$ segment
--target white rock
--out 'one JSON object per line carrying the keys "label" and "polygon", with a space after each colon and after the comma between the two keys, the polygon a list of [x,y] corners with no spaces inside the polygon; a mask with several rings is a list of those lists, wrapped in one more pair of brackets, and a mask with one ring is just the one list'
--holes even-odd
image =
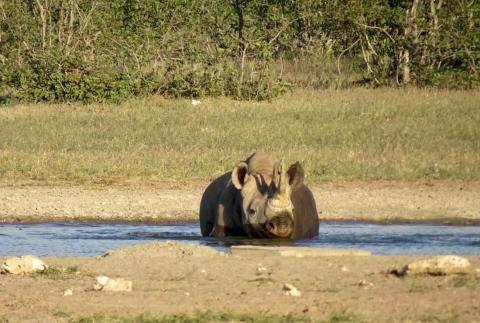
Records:
{"label": "white rock", "polygon": [[262,272],[266,272],[267,270],[267,268],[262,266],[261,266],[257,268],[257,272],[261,273]]}
{"label": "white rock", "polygon": [[68,289],[64,291],[63,295],[66,296],[71,296],[73,295],[73,291],[70,289]]}
{"label": "white rock", "polygon": [[469,272],[471,264],[468,259],[461,257],[448,255],[450,256],[440,256],[421,261],[414,262],[408,265],[407,274],[427,274],[434,275],[457,274],[465,274]]}
{"label": "white rock", "polygon": [[284,294],[288,296],[293,296],[297,297],[301,296],[301,292],[293,285],[288,283],[285,283],[283,287]]}
{"label": "white rock", "polygon": [[132,290],[132,282],[124,279],[123,278],[119,278],[117,279],[109,279],[107,283],[102,290],[105,291],[120,292],[124,291],[127,292],[131,292]]}
{"label": "white rock", "polygon": [[29,255],[24,256],[9,258],[2,264],[2,268],[5,272],[13,274],[28,274],[37,271],[43,271],[48,269],[48,265],[45,264],[42,260],[37,257]]}
{"label": "white rock", "polygon": [[424,260],[413,262],[405,266],[399,270],[393,270],[392,273],[399,276],[408,275],[420,275],[424,274],[433,275],[462,274],[468,274],[471,270],[471,265],[468,259],[458,256],[449,255],[445,256],[439,256],[431,258]]}
{"label": "white rock", "polygon": [[191,103],[193,106],[196,106],[201,104],[201,101],[197,100],[192,98]]}
{"label": "white rock", "polygon": [[123,278],[119,278],[113,279],[106,276],[100,276],[96,277],[96,283],[93,288],[97,291],[116,292],[131,292],[132,290],[132,282],[124,279]]}
{"label": "white rock", "polygon": [[105,286],[110,278],[106,276],[97,276],[96,278],[96,282],[100,285]]}
{"label": "white rock", "polygon": [[48,267],[42,260],[36,257],[32,256],[29,258],[31,259],[32,267],[33,271],[42,271],[47,269]]}
{"label": "white rock", "polygon": [[349,272],[348,268],[347,268],[344,266],[342,266],[341,269],[342,272]]}

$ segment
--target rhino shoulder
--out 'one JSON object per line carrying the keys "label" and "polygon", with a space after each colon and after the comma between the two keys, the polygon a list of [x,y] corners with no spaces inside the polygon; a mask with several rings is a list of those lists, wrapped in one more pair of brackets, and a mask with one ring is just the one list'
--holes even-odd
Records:
{"label": "rhino shoulder", "polygon": [[294,208],[295,228],[293,238],[297,239],[300,238],[311,238],[319,235],[319,221],[317,209],[313,194],[307,186],[303,184],[293,190],[291,197]]}
{"label": "rhino shoulder", "polygon": [[231,181],[231,172],[228,172],[214,180],[206,189],[202,197],[200,205],[200,221],[201,231],[203,236],[215,236],[219,237],[227,235],[238,235],[238,231],[243,230],[241,226],[241,215],[234,211],[238,208],[239,193]]}
{"label": "rhino shoulder", "polygon": [[221,197],[229,182],[230,181],[231,173],[226,173],[216,179],[208,185],[203,194],[201,199],[200,206],[200,222],[201,232],[203,236],[210,236],[215,226],[217,216],[217,212]]}

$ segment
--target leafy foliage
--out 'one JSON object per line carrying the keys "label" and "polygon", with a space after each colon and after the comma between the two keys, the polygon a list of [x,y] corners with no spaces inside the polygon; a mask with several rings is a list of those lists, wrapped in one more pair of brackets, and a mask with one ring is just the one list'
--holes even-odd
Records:
{"label": "leafy foliage", "polygon": [[268,99],[283,93],[295,84],[284,72],[284,66],[306,58],[314,70],[319,57],[336,68],[319,70],[314,76],[323,78],[320,86],[332,86],[334,74],[346,73],[341,67],[346,62],[362,77],[356,81],[375,85],[408,84],[461,88],[477,87],[480,83],[479,69],[480,59],[480,5],[477,1],[405,0],[324,1],[306,0],[297,1],[271,0],[190,1],[122,0],[117,1],[93,0],[12,0],[0,2],[0,95],[4,101],[18,100],[33,101],[118,101],[128,97],[157,93],[172,97],[231,96],[241,99]]}

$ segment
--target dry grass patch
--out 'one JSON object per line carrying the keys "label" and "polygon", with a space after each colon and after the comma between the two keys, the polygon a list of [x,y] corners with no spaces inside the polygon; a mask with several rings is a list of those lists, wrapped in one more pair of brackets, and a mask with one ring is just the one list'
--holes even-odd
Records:
{"label": "dry grass patch", "polygon": [[6,181],[38,180],[43,182],[96,183],[110,183],[208,180],[228,170],[240,160],[255,150],[272,151],[290,161],[303,160],[310,182],[342,179],[351,180],[408,180],[443,179],[480,180],[480,96],[479,92],[406,89],[382,89],[372,90],[359,88],[347,90],[297,91],[271,102],[241,102],[223,98],[204,98],[200,106],[192,106],[188,100],[169,100],[158,98],[132,100],[119,105],[47,105],[41,104],[4,107],[0,109],[0,176]]}

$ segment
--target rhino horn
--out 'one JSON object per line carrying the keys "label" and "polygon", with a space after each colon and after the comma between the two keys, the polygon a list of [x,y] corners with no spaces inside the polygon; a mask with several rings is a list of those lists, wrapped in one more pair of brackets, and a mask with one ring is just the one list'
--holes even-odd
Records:
{"label": "rhino horn", "polygon": [[274,192],[268,203],[271,208],[276,209],[281,209],[290,208],[291,204],[289,194],[290,189],[287,176],[285,169],[283,160],[282,160],[274,165],[273,178]]}
{"label": "rhino horn", "polygon": [[286,178],[286,174],[283,160],[282,160],[274,165],[273,181],[275,188],[277,194],[284,195],[286,194],[287,182]]}

